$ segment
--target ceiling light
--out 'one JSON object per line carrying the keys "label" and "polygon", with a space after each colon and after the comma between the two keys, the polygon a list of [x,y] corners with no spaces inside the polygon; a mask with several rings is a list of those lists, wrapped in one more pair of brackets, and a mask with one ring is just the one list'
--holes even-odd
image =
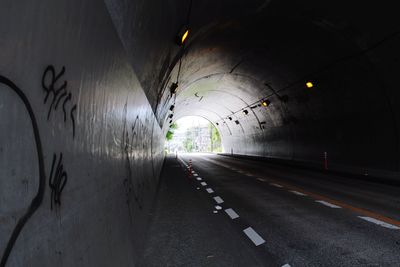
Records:
{"label": "ceiling light", "polygon": [[168,110],[173,111],[174,107],[174,105],[171,105],[170,109]]}
{"label": "ceiling light", "polygon": [[267,100],[264,100],[261,102],[262,106],[266,107],[270,105],[271,104],[270,100],[266,99]]}
{"label": "ceiling light", "polygon": [[309,82],[306,82],[306,86],[307,88],[311,88],[315,85],[310,81],[307,81]]}
{"label": "ceiling light", "polygon": [[186,25],[182,27],[177,36],[177,37],[176,41],[179,46],[181,46],[187,41],[189,34],[190,31],[187,25]]}

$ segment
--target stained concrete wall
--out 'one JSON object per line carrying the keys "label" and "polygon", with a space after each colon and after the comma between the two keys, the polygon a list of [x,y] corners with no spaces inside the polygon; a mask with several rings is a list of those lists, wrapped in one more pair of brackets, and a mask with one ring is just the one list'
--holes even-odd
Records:
{"label": "stained concrete wall", "polygon": [[152,202],[163,158],[161,131],[154,114],[122,46],[103,2],[91,0],[84,1],[72,0],[50,1],[3,0],[0,4],[0,217],[0,246],[1,266],[133,266],[139,255],[146,226],[148,210]]}

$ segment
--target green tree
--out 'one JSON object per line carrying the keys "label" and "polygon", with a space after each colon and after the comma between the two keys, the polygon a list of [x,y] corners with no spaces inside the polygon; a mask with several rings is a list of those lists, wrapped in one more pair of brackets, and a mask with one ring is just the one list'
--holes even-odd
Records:
{"label": "green tree", "polygon": [[169,130],[167,131],[166,136],[167,141],[168,141],[172,140],[173,136],[175,130],[179,128],[178,127],[177,123],[172,123],[170,126]]}

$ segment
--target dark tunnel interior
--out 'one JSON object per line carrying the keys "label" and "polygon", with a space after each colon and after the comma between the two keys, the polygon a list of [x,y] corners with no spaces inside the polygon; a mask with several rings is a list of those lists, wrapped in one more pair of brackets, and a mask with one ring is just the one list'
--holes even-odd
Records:
{"label": "dark tunnel interior", "polygon": [[400,21],[396,3],[367,1],[221,0],[158,0],[52,1],[2,0],[0,4],[0,168],[0,246],[1,266],[135,266],[141,256],[150,214],[157,195],[161,171],[167,167],[163,140],[172,123],[185,116],[200,116],[210,121],[220,132],[225,153],[238,158],[270,160],[316,170],[328,170],[339,174],[371,177],[377,181],[400,181],[400,92],[398,88],[400,69]]}

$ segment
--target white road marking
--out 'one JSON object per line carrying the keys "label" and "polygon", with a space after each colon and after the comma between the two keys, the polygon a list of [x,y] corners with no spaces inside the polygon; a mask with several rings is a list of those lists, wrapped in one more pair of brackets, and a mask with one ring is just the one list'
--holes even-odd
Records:
{"label": "white road marking", "polygon": [[239,215],[231,208],[227,209],[225,211],[231,219],[234,219],[239,218]]}
{"label": "white road marking", "polygon": [[245,174],[248,176],[252,176],[252,174],[247,172]]}
{"label": "white road marking", "polygon": [[376,224],[386,228],[392,229],[399,230],[400,228],[396,226],[379,220],[369,217],[357,216],[362,219]]}
{"label": "white road marking", "polygon": [[292,267],[288,264],[286,264],[281,267]]}
{"label": "white road marking", "polygon": [[222,198],[218,196],[214,197],[214,200],[219,204],[220,204],[224,202]]}
{"label": "white road marking", "polygon": [[206,189],[206,190],[209,194],[214,193],[213,189],[209,188]]}
{"label": "white road marking", "polygon": [[218,213],[218,211],[216,210],[214,210],[213,213]]}
{"label": "white road marking", "polygon": [[195,177],[199,175],[195,173],[192,175],[195,176]]}
{"label": "white road marking", "polygon": [[266,182],[266,180],[261,178],[258,178],[256,179],[262,182]]}
{"label": "white road marking", "polygon": [[216,210],[221,210],[223,208],[221,206],[217,205],[215,207]]}
{"label": "white road marking", "polygon": [[201,177],[197,177],[196,180],[201,181],[203,179]]}
{"label": "white road marking", "polygon": [[205,182],[201,182],[202,187],[203,186],[206,186],[208,184]]}
{"label": "white road marking", "polygon": [[283,186],[275,183],[270,183],[270,185],[280,188],[284,187]]}
{"label": "white road marking", "polygon": [[291,193],[301,196],[308,196],[306,194],[296,191],[290,191]]}
{"label": "white road marking", "polygon": [[319,200],[315,201],[326,206],[333,208],[341,208],[341,207],[330,203],[322,200]]}
{"label": "white road marking", "polygon": [[266,242],[265,241],[257,232],[255,232],[253,228],[249,227],[243,230],[243,231],[256,246],[258,246]]}

